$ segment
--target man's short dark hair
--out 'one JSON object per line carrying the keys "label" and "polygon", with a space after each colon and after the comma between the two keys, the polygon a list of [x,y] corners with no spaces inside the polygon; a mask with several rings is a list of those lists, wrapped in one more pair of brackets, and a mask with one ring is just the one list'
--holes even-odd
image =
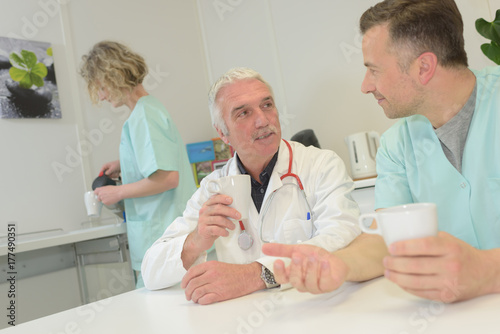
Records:
{"label": "man's short dark hair", "polygon": [[385,0],[370,8],[363,14],[360,20],[360,30],[363,35],[370,29],[379,25],[388,25],[391,48],[400,55],[409,55],[400,57],[402,68],[407,69],[412,60],[425,52],[432,52],[437,56],[438,62],[442,67],[468,67],[468,61],[464,46],[463,29],[463,21],[455,2],[451,0]]}

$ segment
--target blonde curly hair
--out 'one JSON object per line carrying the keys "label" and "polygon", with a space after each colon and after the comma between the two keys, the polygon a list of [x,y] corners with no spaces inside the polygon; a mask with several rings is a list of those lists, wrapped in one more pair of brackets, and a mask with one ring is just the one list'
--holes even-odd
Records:
{"label": "blonde curly hair", "polygon": [[116,100],[121,100],[126,93],[131,91],[133,88],[142,83],[148,72],[148,69],[143,57],[132,51],[126,46],[120,43],[112,41],[101,41],[92,48],[87,55],[82,56],[82,64],[80,70],[80,74],[86,82],[91,101],[95,104],[99,103],[99,99],[98,92],[99,88],[106,88],[109,93],[109,97]]}

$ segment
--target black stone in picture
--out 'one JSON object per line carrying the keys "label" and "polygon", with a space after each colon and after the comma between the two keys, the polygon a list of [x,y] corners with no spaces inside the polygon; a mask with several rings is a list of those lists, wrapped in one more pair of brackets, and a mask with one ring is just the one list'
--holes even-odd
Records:
{"label": "black stone in picture", "polygon": [[50,43],[23,40],[12,38],[0,37],[0,118],[61,118],[61,112],[51,47]]}

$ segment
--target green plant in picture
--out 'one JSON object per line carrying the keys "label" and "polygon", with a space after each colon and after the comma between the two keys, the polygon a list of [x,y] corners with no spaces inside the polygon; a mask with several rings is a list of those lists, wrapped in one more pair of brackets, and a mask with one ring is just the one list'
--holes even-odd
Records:
{"label": "green plant in picture", "polygon": [[479,34],[488,39],[491,40],[491,43],[486,43],[481,45],[481,50],[487,57],[498,65],[500,65],[500,9],[497,9],[495,18],[491,23],[481,18],[476,20],[475,25],[477,30]]}
{"label": "green plant in picture", "polygon": [[44,84],[43,78],[47,75],[48,71],[46,66],[42,63],[38,62],[36,55],[32,51],[22,50],[20,53],[12,52],[9,57],[12,66],[9,71],[12,80],[19,82],[19,86],[26,89],[30,88],[34,85],[41,88]]}

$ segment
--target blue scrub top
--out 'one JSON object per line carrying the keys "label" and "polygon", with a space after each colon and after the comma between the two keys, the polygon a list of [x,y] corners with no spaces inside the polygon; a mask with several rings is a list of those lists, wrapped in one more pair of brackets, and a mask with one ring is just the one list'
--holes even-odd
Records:
{"label": "blue scrub top", "polygon": [[500,248],[500,67],[491,67],[474,73],[477,79],[477,93],[475,110],[470,126],[464,150],[462,162],[462,173],[458,172],[446,158],[439,141],[428,119],[420,115],[411,116],[400,120],[383,135],[377,155],[377,169],[378,175],[375,188],[375,208],[382,208],[414,202],[432,202],[437,204],[440,230],[447,232],[479,249]]}
{"label": "blue scrub top", "polygon": [[182,215],[187,202],[196,189],[185,146],[179,133],[169,114],[161,102],[152,96],[148,95],[140,98],[130,116],[123,126],[120,147],[120,159],[121,173],[123,184],[133,183],[142,180],[158,170],[173,171],[179,171],[179,182],[178,187],[159,194],[145,197],[133,198],[124,200],[127,223],[127,230],[133,270],[140,270],[142,260],[147,249],[159,238],[174,219]]}

